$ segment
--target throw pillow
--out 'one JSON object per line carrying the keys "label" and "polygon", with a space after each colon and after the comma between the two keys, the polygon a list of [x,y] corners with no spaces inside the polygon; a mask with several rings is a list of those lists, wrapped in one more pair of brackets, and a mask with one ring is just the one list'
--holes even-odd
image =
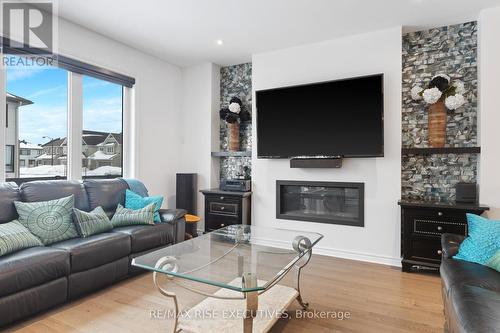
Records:
{"label": "throw pillow", "polygon": [[14,221],[2,224],[0,224],[0,257],[7,254],[32,247],[43,246],[42,242],[36,237],[25,227],[18,221],[14,220]]}
{"label": "throw pillow", "polygon": [[161,220],[159,213],[159,209],[160,211],[163,201],[163,196],[157,196],[143,197],[136,193],[132,191],[127,189],[126,192],[125,204],[125,208],[136,210],[143,208],[152,203],[156,204],[155,205],[154,221],[160,224]]}
{"label": "throw pillow", "polygon": [[500,272],[500,249],[499,249],[492,258],[488,261],[486,265],[491,268],[496,270]]}
{"label": "throw pillow", "polygon": [[42,202],[14,202],[16,208],[19,216],[19,221],[33,234],[41,240],[44,245],[48,245],[65,240],[78,237],[77,231],[72,220],[72,211],[74,204],[74,196],[72,196],[54,200]]}
{"label": "throw pillow", "polygon": [[113,227],[117,227],[133,225],[145,225],[154,224],[154,217],[155,205],[156,204],[152,203],[147,206],[141,209],[137,210],[129,209],[124,207],[119,203],[116,211],[111,220]]}
{"label": "throw pillow", "polygon": [[102,233],[111,230],[113,226],[107,215],[101,206],[94,208],[94,211],[88,212],[82,211],[78,209],[74,208],[73,209],[75,216],[75,224],[80,236],[84,238],[96,234]]}
{"label": "throw pillow", "polygon": [[467,218],[469,234],[467,238],[460,245],[458,254],[454,256],[455,259],[459,259],[485,265],[492,259],[500,248],[500,221],[491,220],[472,214],[467,214]]}

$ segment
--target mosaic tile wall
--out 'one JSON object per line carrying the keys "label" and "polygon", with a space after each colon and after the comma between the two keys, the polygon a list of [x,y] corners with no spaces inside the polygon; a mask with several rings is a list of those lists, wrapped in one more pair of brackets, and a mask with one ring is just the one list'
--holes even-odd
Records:
{"label": "mosaic tile wall", "polygon": [[[252,63],[240,64],[221,68],[220,101],[221,107],[227,107],[231,98],[236,97],[240,98],[243,103],[244,108],[252,112]],[[251,157],[228,157],[220,159],[220,175],[221,179],[226,179],[235,178],[242,175],[249,179],[251,175]],[[240,123],[240,150],[245,151],[252,151],[252,121]],[[228,139],[227,126],[225,122],[221,120],[220,125],[220,147],[221,151],[226,151],[228,146]]]}
{"label": "mosaic tile wall", "polygon": [[[403,36],[402,111],[402,148],[423,147],[428,147],[427,134],[427,106],[421,101],[414,102],[411,98],[410,91],[413,86],[418,84],[425,87],[433,76],[440,73],[448,74],[453,79],[464,81],[466,92],[465,97],[467,102],[464,106],[454,111],[448,111],[446,147],[471,147],[477,145],[477,22],[466,23],[410,33]],[[460,155],[450,154],[446,155],[419,156],[415,155],[402,157],[402,197],[413,199],[430,199],[453,200],[455,196],[455,184],[460,181],[475,182],[477,177],[477,154],[466,154]]]}

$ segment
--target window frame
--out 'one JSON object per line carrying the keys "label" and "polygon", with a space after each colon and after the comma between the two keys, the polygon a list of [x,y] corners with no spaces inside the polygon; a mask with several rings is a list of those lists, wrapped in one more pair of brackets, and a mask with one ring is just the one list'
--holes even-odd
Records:
{"label": "window frame", "polygon": [[[68,146],[67,169],[66,176],[56,176],[31,178],[25,177],[7,177],[6,167],[4,163],[5,153],[0,150],[0,181],[12,181],[18,184],[35,180],[52,180],[59,179],[78,180],[91,178],[96,179],[107,179],[118,178],[126,176],[131,177],[135,172],[135,147],[125,147],[135,142],[134,137],[125,139],[126,135],[134,136],[135,131],[131,128],[134,111],[132,110],[135,99],[135,79],[104,68],[59,55],[57,55],[59,62],[58,66],[68,72],[68,108],[67,112],[68,124],[68,131],[67,136],[68,140],[73,140],[75,148],[79,144],[79,153],[75,155],[74,150]],[[120,154],[121,170],[121,175],[84,176],[82,167],[82,136],[83,130],[81,126],[83,122],[83,85],[80,85],[79,93],[75,94],[70,89],[74,79],[86,75],[121,86],[121,129],[122,141]],[[2,111],[7,115],[0,121],[0,137],[5,137],[5,132],[8,114],[7,93],[6,86],[7,80],[5,67],[2,61],[0,68],[4,74],[0,76],[0,101],[6,109],[0,110],[0,118]],[[4,53],[0,53],[3,57],[6,50],[9,55],[24,56],[32,56],[36,53],[26,53],[3,49]],[[80,107],[72,108],[71,101],[75,97],[80,98]],[[75,125],[75,118],[80,120],[80,126]],[[14,164],[13,173],[15,173],[15,147],[14,150]],[[130,155],[125,162],[125,152]],[[79,134],[75,133],[79,126]],[[35,167],[39,164],[35,162]],[[77,169],[81,170],[75,173]]]}

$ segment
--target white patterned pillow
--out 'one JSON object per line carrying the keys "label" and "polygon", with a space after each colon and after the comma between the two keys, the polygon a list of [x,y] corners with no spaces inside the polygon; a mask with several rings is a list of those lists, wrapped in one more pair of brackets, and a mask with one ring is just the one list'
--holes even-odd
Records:
{"label": "white patterned pillow", "polygon": [[40,202],[14,202],[16,208],[19,216],[19,220],[30,232],[41,240],[44,245],[50,245],[50,244],[78,237],[78,234],[72,219],[72,212],[74,204],[74,195],[55,200]]}

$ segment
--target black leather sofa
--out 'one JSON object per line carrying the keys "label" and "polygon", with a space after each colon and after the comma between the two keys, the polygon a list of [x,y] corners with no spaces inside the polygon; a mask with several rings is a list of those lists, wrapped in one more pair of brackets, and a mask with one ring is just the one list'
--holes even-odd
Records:
{"label": "black leather sofa", "polygon": [[500,332],[500,272],[485,266],[452,258],[458,251],[460,244],[465,237],[460,235],[450,234],[443,234],[441,239],[443,256],[440,271],[442,282],[442,295],[446,320],[445,331],[453,333],[487,333]]}
{"label": "black leather sofa", "polygon": [[[109,232],[95,235],[85,238],[77,238],[64,241],[45,247],[36,247],[23,250],[0,257],[0,327],[76,298],[142,271],[130,265],[132,258],[147,252],[184,240],[185,228],[184,210],[169,209],[159,211],[163,224],[131,226],[116,228]],[[118,203],[124,205],[127,182],[121,179],[109,179],[107,180],[63,181],[59,180],[26,182],[19,187],[14,183],[0,183],[0,223],[5,223],[18,218],[13,202],[18,201],[31,202],[52,200],[73,194],[75,198],[75,207],[88,212],[101,205],[111,218]]]}

